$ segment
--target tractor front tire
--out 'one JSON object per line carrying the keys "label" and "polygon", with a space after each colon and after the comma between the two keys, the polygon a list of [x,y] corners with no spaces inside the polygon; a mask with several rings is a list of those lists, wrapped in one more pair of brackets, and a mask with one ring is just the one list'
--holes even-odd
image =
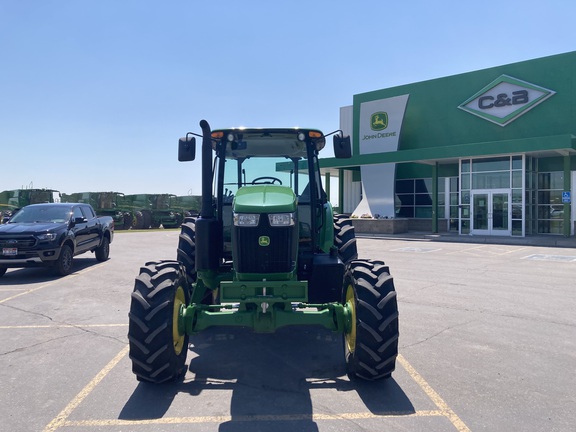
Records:
{"label": "tractor front tire", "polygon": [[366,380],[376,380],[390,377],[395,368],[395,363],[398,352],[398,341],[399,333],[397,299],[393,281],[388,268],[382,261],[364,260],[354,260],[350,264],[345,276],[344,293],[344,303],[350,312],[351,320],[351,328],[344,334],[344,349],[348,376],[352,379],[357,377]]}
{"label": "tractor front tire", "polygon": [[338,250],[338,255],[343,262],[347,264],[358,257],[356,240],[354,227],[351,219],[350,219],[345,215],[334,215],[334,235],[335,237],[334,242]]}
{"label": "tractor front tire", "polygon": [[132,365],[132,369],[138,380],[153,383],[160,383],[174,380],[180,377],[185,370],[185,363],[188,347],[189,336],[178,328],[181,306],[186,307],[189,302],[189,291],[184,271],[180,263],[176,261],[147,262],[140,270],[140,275],[136,278],[130,306],[128,335]]}

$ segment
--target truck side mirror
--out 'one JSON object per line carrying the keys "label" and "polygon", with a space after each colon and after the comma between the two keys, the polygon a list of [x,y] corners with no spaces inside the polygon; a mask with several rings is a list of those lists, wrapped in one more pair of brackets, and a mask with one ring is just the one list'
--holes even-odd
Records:
{"label": "truck side mirror", "polygon": [[196,141],[195,137],[189,137],[187,136],[179,139],[178,156],[178,160],[181,162],[189,161],[193,161],[195,158]]}
{"label": "truck side mirror", "polygon": [[334,153],[336,158],[351,158],[352,154],[351,148],[351,144],[350,135],[346,136],[334,135],[333,138]]}

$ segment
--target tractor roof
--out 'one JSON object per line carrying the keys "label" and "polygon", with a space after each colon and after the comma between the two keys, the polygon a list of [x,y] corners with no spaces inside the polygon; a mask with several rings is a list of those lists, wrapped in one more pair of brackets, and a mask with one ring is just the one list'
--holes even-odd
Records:
{"label": "tractor roof", "polygon": [[320,131],[315,129],[293,128],[231,128],[229,129],[219,129],[212,131],[213,147],[215,150],[217,142],[226,142],[226,158],[236,159],[250,157],[275,157],[279,156],[292,157],[307,157],[306,141],[312,141],[316,146],[316,150],[321,150],[325,144],[325,139],[324,134]]}

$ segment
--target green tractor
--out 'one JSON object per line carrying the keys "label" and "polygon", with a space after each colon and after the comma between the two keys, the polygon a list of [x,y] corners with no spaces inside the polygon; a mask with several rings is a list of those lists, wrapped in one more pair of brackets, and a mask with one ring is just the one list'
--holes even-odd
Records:
{"label": "green tractor", "polygon": [[[202,203],[199,218],[185,218],[181,228],[176,260],[146,262],[136,279],[131,299],[128,334],[133,372],[139,381],[160,383],[176,379],[184,373],[190,336],[213,326],[238,326],[250,328],[255,332],[270,333],[281,327],[300,325],[318,325],[343,335],[343,351],[348,377],[370,380],[388,378],[394,370],[398,349],[398,315],[396,294],[389,268],[381,261],[358,259],[354,229],[350,219],[334,214],[322,186],[318,155],[327,140],[323,133],[313,129],[224,129],[212,131],[208,123],[202,119],[201,151],[202,169]],[[189,161],[195,158],[195,134],[189,133],[179,143],[179,161]],[[336,157],[351,157],[350,138],[332,132]]]}

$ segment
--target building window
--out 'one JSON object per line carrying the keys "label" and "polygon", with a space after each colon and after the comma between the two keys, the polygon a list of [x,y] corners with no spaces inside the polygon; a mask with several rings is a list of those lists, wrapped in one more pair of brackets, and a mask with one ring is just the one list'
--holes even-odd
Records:
{"label": "building window", "polygon": [[432,218],[432,178],[426,178],[424,179],[411,179],[397,180],[395,184],[395,209],[396,217],[409,218]]}
{"label": "building window", "polygon": [[537,225],[538,233],[547,234],[563,234],[563,214],[564,206],[562,202],[562,194],[564,182],[564,172],[546,172],[544,173],[538,173],[537,210]]}

